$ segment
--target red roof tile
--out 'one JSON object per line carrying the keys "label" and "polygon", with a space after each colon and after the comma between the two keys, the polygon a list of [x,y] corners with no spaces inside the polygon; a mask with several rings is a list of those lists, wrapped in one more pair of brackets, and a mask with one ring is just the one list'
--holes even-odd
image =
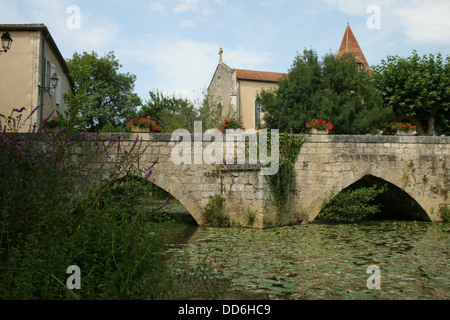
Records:
{"label": "red roof tile", "polygon": [[370,70],[370,67],[358,43],[350,27],[351,26],[347,26],[338,54],[338,58],[346,53],[353,53],[358,63],[363,63],[365,69]]}
{"label": "red roof tile", "polygon": [[278,82],[282,77],[286,75],[287,74],[281,73],[270,72],[256,71],[248,70],[236,69],[236,73],[237,79],[244,80],[266,81],[267,82]]}

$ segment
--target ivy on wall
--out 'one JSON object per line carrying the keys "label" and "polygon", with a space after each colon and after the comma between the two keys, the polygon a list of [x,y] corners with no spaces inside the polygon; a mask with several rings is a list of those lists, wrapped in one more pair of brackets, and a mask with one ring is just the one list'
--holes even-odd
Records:
{"label": "ivy on wall", "polygon": [[288,202],[289,192],[292,186],[293,181],[295,181],[295,164],[304,141],[302,136],[295,134],[280,133],[279,138],[279,146],[280,150],[279,169],[278,174],[267,176],[268,180],[277,210],[278,219],[280,219]]}

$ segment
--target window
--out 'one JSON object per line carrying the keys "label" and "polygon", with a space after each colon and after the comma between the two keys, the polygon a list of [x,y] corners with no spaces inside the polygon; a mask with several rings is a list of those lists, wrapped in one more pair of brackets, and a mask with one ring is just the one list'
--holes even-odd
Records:
{"label": "window", "polygon": [[219,103],[217,107],[218,112],[221,117],[223,116],[223,107],[221,103]]}
{"label": "window", "polygon": [[261,121],[261,108],[259,103],[256,99],[255,101],[255,127],[258,128],[260,127]]}

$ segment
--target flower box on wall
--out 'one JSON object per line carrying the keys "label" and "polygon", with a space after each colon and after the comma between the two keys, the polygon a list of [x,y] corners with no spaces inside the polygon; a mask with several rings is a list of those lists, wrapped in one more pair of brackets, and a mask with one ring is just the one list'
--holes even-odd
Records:
{"label": "flower box on wall", "polygon": [[317,135],[327,135],[333,132],[334,128],[333,124],[324,120],[313,119],[311,122],[307,122],[306,124],[306,128],[309,129],[310,134]]}
{"label": "flower box on wall", "polygon": [[391,126],[391,131],[393,131],[395,135],[402,136],[413,136],[417,134],[417,127],[409,123],[401,123],[397,122]]}
{"label": "flower box on wall", "polygon": [[417,134],[417,132],[416,131],[411,129],[412,130],[402,131],[404,130],[399,130],[395,132],[395,135],[400,136],[413,136]]}
{"label": "flower box on wall", "polygon": [[310,130],[310,134],[315,135],[327,135],[329,134],[329,130],[325,129],[319,129],[313,128],[311,129]]}
{"label": "flower box on wall", "polygon": [[158,131],[159,130],[158,125],[157,125],[155,120],[152,120],[148,118],[142,118],[135,120],[136,119],[131,119],[131,121],[126,123],[125,122],[125,127],[126,131],[130,132],[139,133],[153,133]]}

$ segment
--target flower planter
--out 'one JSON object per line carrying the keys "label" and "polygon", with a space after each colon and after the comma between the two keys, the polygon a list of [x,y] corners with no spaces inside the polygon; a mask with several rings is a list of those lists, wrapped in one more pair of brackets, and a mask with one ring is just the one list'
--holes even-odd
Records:
{"label": "flower planter", "polygon": [[306,123],[306,128],[309,129],[310,134],[315,135],[327,135],[331,133],[333,133],[334,128],[333,124],[322,119],[318,120],[319,119],[314,119],[311,121]]}
{"label": "flower planter", "polygon": [[397,130],[399,131],[396,131],[395,135],[400,136],[413,136],[417,133],[413,130],[409,130],[405,131],[401,130]]}
{"label": "flower planter", "polygon": [[321,129],[311,128],[310,130],[310,134],[315,135],[327,135],[329,134],[329,130],[325,129]]}
{"label": "flower planter", "polygon": [[125,129],[127,132],[138,133],[147,133],[156,132],[158,131],[158,127],[155,121],[148,118],[142,118],[135,120],[136,119],[131,119],[131,121],[125,123]]}
{"label": "flower planter", "polygon": [[149,133],[150,131],[151,130],[147,127],[133,126],[132,125],[131,132],[136,133]]}
{"label": "flower planter", "polygon": [[226,135],[227,133],[232,134],[234,134],[238,132],[238,130],[242,130],[243,132],[242,128],[228,128],[224,130],[223,129],[223,134]]}

